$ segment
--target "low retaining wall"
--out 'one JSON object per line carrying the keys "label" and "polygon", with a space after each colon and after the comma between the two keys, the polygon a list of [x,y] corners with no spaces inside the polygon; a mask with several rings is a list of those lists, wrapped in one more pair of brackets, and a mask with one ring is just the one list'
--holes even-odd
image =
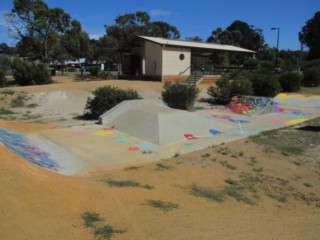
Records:
{"label": "low retaining wall", "polygon": [[167,82],[181,82],[185,81],[188,77],[189,76],[162,76],[162,82],[166,83]]}

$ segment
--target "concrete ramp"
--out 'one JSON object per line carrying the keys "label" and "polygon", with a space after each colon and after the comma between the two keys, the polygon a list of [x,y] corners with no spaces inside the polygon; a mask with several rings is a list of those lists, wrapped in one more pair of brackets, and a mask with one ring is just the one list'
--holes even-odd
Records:
{"label": "concrete ramp", "polygon": [[293,106],[305,107],[316,108],[320,108],[320,96],[318,95],[304,94],[284,93],[280,93],[274,98],[274,102],[278,103],[277,104]]}
{"label": "concrete ramp", "polygon": [[117,106],[116,109],[112,109],[101,116],[101,118],[103,125],[114,126],[120,131],[134,135],[134,136],[155,144],[166,145],[172,144],[184,140],[190,140],[190,138],[200,138],[213,136],[209,131],[213,129],[223,132],[231,130],[230,126],[220,123],[216,120],[204,117],[197,114],[181,110],[172,109],[165,106],[154,105],[153,103],[135,101],[129,104],[125,104],[121,106]]}
{"label": "concrete ramp", "polygon": [[111,109],[99,117],[99,123],[104,125],[109,123],[121,114],[128,110],[129,109],[135,106],[146,106],[144,105],[153,106],[164,107],[168,108],[161,100],[149,99],[141,99],[139,100],[127,100],[122,102]]}

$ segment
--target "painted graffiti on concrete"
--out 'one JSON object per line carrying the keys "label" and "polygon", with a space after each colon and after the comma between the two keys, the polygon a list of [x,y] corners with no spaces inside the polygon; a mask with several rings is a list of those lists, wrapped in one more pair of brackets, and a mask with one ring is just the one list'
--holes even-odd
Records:
{"label": "painted graffiti on concrete", "polygon": [[30,142],[30,140],[25,136],[21,134],[1,128],[0,129],[0,141],[4,146],[17,155],[25,159],[31,163],[44,168],[57,172],[63,168],[57,164],[54,160],[50,158],[49,154],[43,151],[38,147]]}
{"label": "painted graffiti on concrete", "polygon": [[240,96],[234,96],[230,104],[230,108],[232,112],[240,114],[250,114],[254,113],[260,109],[264,108],[271,104],[272,104],[272,98],[266,97],[247,96],[243,95],[238,95]]}

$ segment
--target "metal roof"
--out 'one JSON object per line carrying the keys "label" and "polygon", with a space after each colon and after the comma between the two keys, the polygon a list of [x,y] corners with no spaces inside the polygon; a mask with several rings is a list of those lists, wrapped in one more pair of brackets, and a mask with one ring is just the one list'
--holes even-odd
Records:
{"label": "metal roof", "polygon": [[157,37],[141,36],[138,37],[161,45],[183,47],[201,49],[214,50],[231,51],[238,52],[255,53],[255,51],[250,50],[239,47],[228,45],[212,43],[203,42],[189,41],[183,40],[169,39]]}

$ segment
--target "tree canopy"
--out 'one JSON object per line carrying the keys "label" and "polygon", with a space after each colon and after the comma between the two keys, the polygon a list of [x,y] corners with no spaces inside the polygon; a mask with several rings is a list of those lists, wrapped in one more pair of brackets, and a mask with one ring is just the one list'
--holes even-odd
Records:
{"label": "tree canopy", "polygon": [[61,40],[62,45],[66,50],[69,53],[70,57],[78,60],[81,58],[85,58],[88,54],[90,46],[90,39],[87,33],[83,31],[82,32],[82,28],[81,23],[74,19],[71,23],[71,28],[67,29],[65,33],[62,37],[62,42]]}
{"label": "tree canopy", "polygon": [[124,49],[129,45],[133,43],[137,36],[141,35],[158,37],[171,38],[180,38],[180,34],[177,28],[165,22],[158,21],[156,22],[150,22],[150,16],[145,12],[139,11],[133,14],[127,14],[118,16],[115,20],[116,24],[108,26],[106,24],[105,27],[107,36],[116,39],[118,44],[118,50]]}
{"label": "tree canopy", "polygon": [[263,48],[264,40],[263,34],[261,29],[256,28],[252,25],[249,25],[245,22],[239,21],[241,20],[236,20],[228,27],[224,30],[219,27],[212,31],[211,35],[208,37],[207,42],[212,42],[216,43],[233,45],[253,50],[259,52]]}
{"label": "tree canopy", "polygon": [[64,12],[64,10],[60,8],[49,8],[45,2],[41,0],[14,0],[13,3],[14,6],[11,13],[7,14],[9,25],[9,30],[19,42],[20,48],[25,50],[25,54],[30,58],[39,59],[44,62],[48,62],[52,58],[53,50],[56,45],[60,35],[63,34],[70,25],[70,15]]}
{"label": "tree canopy", "polygon": [[315,14],[311,19],[306,22],[306,24],[299,33],[299,39],[302,44],[306,44],[309,48],[308,59],[311,60],[320,58],[320,11],[319,11],[315,13]]}

